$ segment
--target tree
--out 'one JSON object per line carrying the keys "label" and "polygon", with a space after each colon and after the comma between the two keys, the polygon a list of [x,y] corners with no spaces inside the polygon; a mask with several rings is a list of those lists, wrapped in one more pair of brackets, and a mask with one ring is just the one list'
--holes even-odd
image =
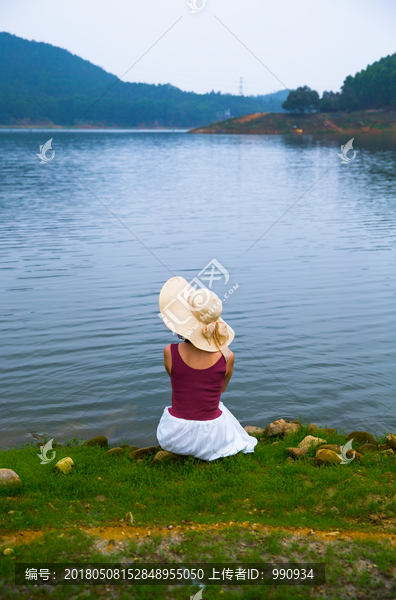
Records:
{"label": "tree", "polygon": [[307,86],[303,86],[291,91],[290,92],[285,102],[283,102],[282,106],[286,111],[291,112],[298,112],[302,114],[306,111],[310,112],[313,110],[318,108],[320,99],[317,91],[313,90]]}
{"label": "tree", "polygon": [[342,87],[342,92],[340,96],[340,108],[349,112],[361,108],[358,96],[352,86],[344,82],[344,84]]}
{"label": "tree", "polygon": [[334,112],[340,109],[340,92],[335,93],[331,91],[324,91],[322,97],[319,102],[319,110],[322,112]]}

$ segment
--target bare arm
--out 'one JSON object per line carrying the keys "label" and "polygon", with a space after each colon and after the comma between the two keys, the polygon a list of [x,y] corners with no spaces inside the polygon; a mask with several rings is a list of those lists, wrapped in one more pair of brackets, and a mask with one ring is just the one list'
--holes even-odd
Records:
{"label": "bare arm", "polygon": [[222,390],[222,394],[225,391],[231,378],[233,373],[234,359],[234,354],[231,350],[230,353],[230,357],[227,363],[226,373],[224,379]]}
{"label": "bare arm", "polygon": [[171,349],[170,344],[165,347],[164,352],[164,363],[165,369],[170,377],[171,374],[172,361],[171,354]]}

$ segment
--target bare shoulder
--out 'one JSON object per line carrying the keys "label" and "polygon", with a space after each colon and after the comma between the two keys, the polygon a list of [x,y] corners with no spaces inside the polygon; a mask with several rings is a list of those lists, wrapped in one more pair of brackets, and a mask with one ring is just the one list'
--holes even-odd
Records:
{"label": "bare shoulder", "polygon": [[171,344],[168,344],[164,349],[164,354],[165,358],[166,356],[170,356],[171,354]]}
{"label": "bare shoulder", "polygon": [[230,355],[228,360],[227,363],[227,372],[229,372],[233,369],[234,363],[234,359],[235,357],[233,352],[231,351],[230,350]]}

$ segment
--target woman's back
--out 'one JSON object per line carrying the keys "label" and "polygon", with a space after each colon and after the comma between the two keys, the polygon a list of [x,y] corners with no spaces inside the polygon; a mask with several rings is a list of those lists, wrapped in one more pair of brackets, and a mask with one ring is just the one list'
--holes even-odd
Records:
{"label": "woman's back", "polygon": [[[172,416],[188,420],[196,420],[203,421],[215,419],[223,413],[219,408],[219,404],[227,366],[224,356],[220,353],[196,352],[196,348],[192,350],[184,348],[190,344],[177,344],[170,344],[171,354],[171,363],[172,407],[168,410]],[[186,361],[196,366],[189,366]]]}

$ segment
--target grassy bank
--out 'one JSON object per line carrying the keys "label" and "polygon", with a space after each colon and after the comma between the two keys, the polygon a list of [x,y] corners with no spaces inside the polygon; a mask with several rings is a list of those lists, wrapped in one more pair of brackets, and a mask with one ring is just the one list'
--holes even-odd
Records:
{"label": "grassy bank", "polygon": [[[176,586],[47,586],[35,588],[13,584],[15,562],[228,562],[312,561],[327,563],[326,584],[323,589],[279,586],[206,586],[203,598],[220,597],[222,590],[227,598],[298,598],[321,597],[395,598],[394,583],[396,558],[396,497],[395,493],[396,455],[373,452],[346,465],[315,466],[315,449],[311,448],[305,458],[292,462],[285,448],[294,447],[308,434],[308,426],[304,426],[290,437],[261,438],[253,454],[241,454],[208,463],[189,457],[170,463],[152,463],[152,455],[131,461],[126,453],[116,456],[106,455],[107,448],[83,446],[77,438],[56,446],[56,459],[43,466],[37,456],[38,446],[31,444],[0,452],[0,467],[13,469],[23,481],[19,486],[0,486],[0,598],[90,598],[99,593],[105,598],[186,598],[198,590],[197,585],[187,588]],[[66,455],[73,459],[75,467],[69,474],[55,473],[54,464]],[[315,432],[332,444],[345,443],[345,434]],[[3,555],[4,548],[11,548],[13,553]],[[346,595],[345,586],[350,586],[352,596]],[[379,443],[385,443],[384,435],[376,437]]]}
{"label": "grassy bank", "polygon": [[293,114],[279,113],[262,113],[252,114],[212,123],[207,126],[192,130],[188,133],[247,134],[307,134],[342,133],[354,135],[372,133],[389,133],[396,132],[396,110],[387,111],[381,110],[358,111],[350,113],[342,112],[336,113]]}

